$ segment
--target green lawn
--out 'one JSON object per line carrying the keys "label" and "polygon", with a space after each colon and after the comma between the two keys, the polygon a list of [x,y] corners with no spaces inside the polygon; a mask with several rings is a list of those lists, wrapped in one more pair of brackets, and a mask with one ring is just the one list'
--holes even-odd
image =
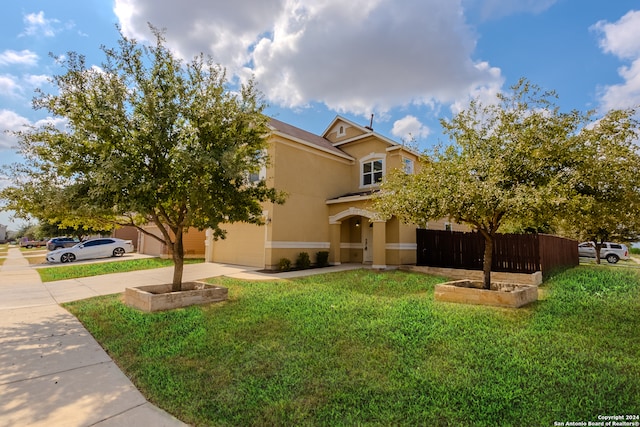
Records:
{"label": "green lawn", "polygon": [[314,276],[287,281],[250,282],[228,279],[214,280],[229,288],[229,302],[145,315],[123,305],[118,294],[64,305],[80,319],[148,399],[189,424],[201,426],[275,425],[344,426],[362,425],[495,426],[553,426],[554,422],[597,421],[597,415],[640,414],[640,278],[638,270],[581,266],[559,274],[544,284],[547,299],[516,310],[433,302],[433,287],[443,279],[404,272],[375,272],[363,270]]}
{"label": "green lawn", "polygon": [[[118,261],[94,263],[90,264],[68,265],[52,267],[38,268],[37,270],[40,275],[42,281],[46,282],[107,274],[173,266],[173,261],[169,259],[151,258],[145,258],[143,259],[126,260]],[[185,259],[185,264],[190,264],[203,262],[203,259]]]}
{"label": "green lawn", "polygon": [[8,255],[8,251],[9,245],[5,243],[6,244],[0,244],[0,267],[4,262],[5,260]]}

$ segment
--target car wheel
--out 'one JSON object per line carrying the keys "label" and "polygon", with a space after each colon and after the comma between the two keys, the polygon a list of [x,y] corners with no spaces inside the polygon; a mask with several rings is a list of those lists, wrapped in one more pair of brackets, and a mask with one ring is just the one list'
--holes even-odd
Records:
{"label": "car wheel", "polygon": [[607,255],[606,259],[609,263],[614,264],[618,262],[619,261],[619,257],[617,255],[613,254],[608,254],[610,255]]}
{"label": "car wheel", "polygon": [[113,256],[118,257],[123,256],[125,252],[126,251],[122,248],[120,247],[113,249]]}
{"label": "car wheel", "polygon": [[60,260],[61,263],[73,262],[75,259],[76,258],[74,254],[70,253],[65,253],[61,255]]}

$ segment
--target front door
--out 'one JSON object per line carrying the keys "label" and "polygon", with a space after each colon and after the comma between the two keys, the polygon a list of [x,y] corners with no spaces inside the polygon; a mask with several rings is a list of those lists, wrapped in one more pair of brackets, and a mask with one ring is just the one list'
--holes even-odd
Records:
{"label": "front door", "polygon": [[363,263],[373,263],[373,224],[363,220],[362,234],[363,256]]}

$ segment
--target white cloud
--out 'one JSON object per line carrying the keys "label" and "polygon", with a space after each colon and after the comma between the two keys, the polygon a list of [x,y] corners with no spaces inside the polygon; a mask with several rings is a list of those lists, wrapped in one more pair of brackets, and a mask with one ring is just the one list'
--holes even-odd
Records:
{"label": "white cloud", "polygon": [[224,65],[234,72],[240,69],[250,58],[250,47],[258,40],[259,35],[269,31],[280,13],[286,0],[235,0],[231,2],[224,0],[190,0],[187,4],[170,0],[115,0],[114,12],[118,18],[123,32],[126,36],[144,40],[152,39],[148,26],[148,22],[158,28],[167,30],[166,35],[170,45],[185,58],[190,58],[201,52],[211,55],[218,62]]}
{"label": "white cloud", "polygon": [[413,115],[408,115],[394,122],[391,132],[393,136],[400,138],[405,141],[410,141],[413,139],[417,140],[428,137],[431,132],[429,128],[423,124]]}
{"label": "white cloud", "polygon": [[622,59],[634,59],[640,57],[640,11],[630,11],[613,24],[606,21],[599,21],[591,29],[601,34],[600,45],[604,52],[613,54]]}
{"label": "white cloud", "polygon": [[618,71],[624,82],[616,85],[607,86],[602,90],[601,97],[601,107],[605,112],[612,109],[629,108],[640,105],[640,57],[629,66],[623,66]]}
{"label": "white cloud", "polygon": [[0,75],[0,96],[4,96],[11,97],[19,95],[22,89],[15,77],[11,75]]}
{"label": "white cloud", "polygon": [[367,115],[373,112],[383,115],[393,107],[411,104],[432,106],[439,103],[449,103],[466,95],[470,89],[489,86],[500,80],[499,70],[489,67],[480,67],[473,57],[477,37],[466,22],[460,0],[406,0],[401,7],[394,0],[319,0],[312,2],[301,0],[238,0],[231,3],[223,0],[191,0],[188,5],[170,0],[115,0],[115,11],[125,34],[139,39],[148,38],[147,21],[160,28],[166,27],[168,43],[184,57],[189,58],[201,51],[212,55],[215,61],[227,67],[232,74],[242,76],[253,73],[271,103],[287,107],[299,107],[319,102],[336,111]]}
{"label": "white cloud", "polygon": [[494,77],[488,81],[490,82],[483,85],[477,85],[470,87],[466,94],[452,103],[450,108],[452,113],[456,114],[462,111],[468,107],[471,100],[476,99],[486,106],[498,102],[497,94],[502,91],[504,79],[501,75],[500,69],[491,67],[485,62],[483,62],[476,65],[477,67],[483,69]]}
{"label": "white cloud", "polygon": [[26,126],[30,125],[30,121],[27,118],[23,117],[12,111],[2,109],[4,110],[0,110],[0,150],[9,149],[17,145],[17,141],[12,132],[23,130],[25,125]]}
{"label": "white cloud", "polygon": [[25,24],[25,31],[20,35],[31,36],[41,35],[47,37],[53,37],[59,31],[55,27],[61,22],[56,19],[46,19],[42,10],[41,12],[28,14],[23,17],[23,21]]}
{"label": "white cloud", "polygon": [[14,50],[6,50],[0,54],[0,65],[24,65],[31,66],[36,65],[38,60],[38,56],[36,53],[29,50],[16,51]]}
{"label": "white cloud", "polygon": [[364,115],[373,111],[384,113],[394,106],[410,104],[430,104],[434,101],[449,102],[462,95],[468,87],[488,82],[492,75],[475,67],[471,58],[475,45],[474,35],[465,23],[459,2],[451,2],[411,0],[400,9],[392,0],[360,0],[349,2],[349,8],[341,0],[325,0],[322,7],[306,8],[296,2],[290,2],[291,9],[282,15],[271,38],[263,38],[255,49],[254,62],[256,76],[270,98],[284,106],[293,107],[317,100],[326,104],[330,109]]}
{"label": "white cloud", "polygon": [[47,125],[52,125],[57,128],[62,130],[66,127],[68,123],[68,119],[67,118],[57,117],[56,118],[50,117],[46,117],[48,118],[38,120],[33,125],[37,128]]}
{"label": "white cloud", "polygon": [[619,84],[604,87],[601,91],[601,109],[606,110],[618,108],[627,108],[640,105],[640,11],[631,10],[615,23],[600,21],[591,28],[600,35],[600,47],[606,53],[610,53],[621,59],[630,61],[630,65],[620,67],[618,72],[623,81]]}
{"label": "white cloud", "polygon": [[43,86],[49,84],[49,80],[50,76],[46,75],[41,75],[25,74],[20,76],[16,76],[8,74],[0,75],[0,96],[9,97],[22,97],[33,94],[33,89],[42,87]]}
{"label": "white cloud", "polygon": [[18,142],[13,132],[21,131],[32,126],[36,128],[51,124],[60,129],[64,129],[68,122],[69,121],[65,118],[56,117],[58,118],[48,117],[32,122],[27,118],[22,116],[11,110],[2,109],[0,112],[0,150],[3,150],[13,148],[17,146]]}
{"label": "white cloud", "polygon": [[48,75],[26,75],[22,78],[26,83],[33,87],[40,87],[44,85],[49,83],[50,76]]}

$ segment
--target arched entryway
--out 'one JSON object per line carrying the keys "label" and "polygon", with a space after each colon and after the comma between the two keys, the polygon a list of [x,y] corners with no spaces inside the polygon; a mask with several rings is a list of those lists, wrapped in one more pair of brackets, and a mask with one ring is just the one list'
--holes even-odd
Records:
{"label": "arched entryway", "polygon": [[[356,261],[344,253],[361,254],[359,260],[365,264],[369,264],[374,268],[381,269],[386,268],[386,222],[380,218],[374,211],[352,207],[329,217],[329,221],[331,229],[330,258],[335,266],[344,262],[352,262]],[[358,242],[354,242],[342,233],[349,233],[350,235],[359,234]]]}

